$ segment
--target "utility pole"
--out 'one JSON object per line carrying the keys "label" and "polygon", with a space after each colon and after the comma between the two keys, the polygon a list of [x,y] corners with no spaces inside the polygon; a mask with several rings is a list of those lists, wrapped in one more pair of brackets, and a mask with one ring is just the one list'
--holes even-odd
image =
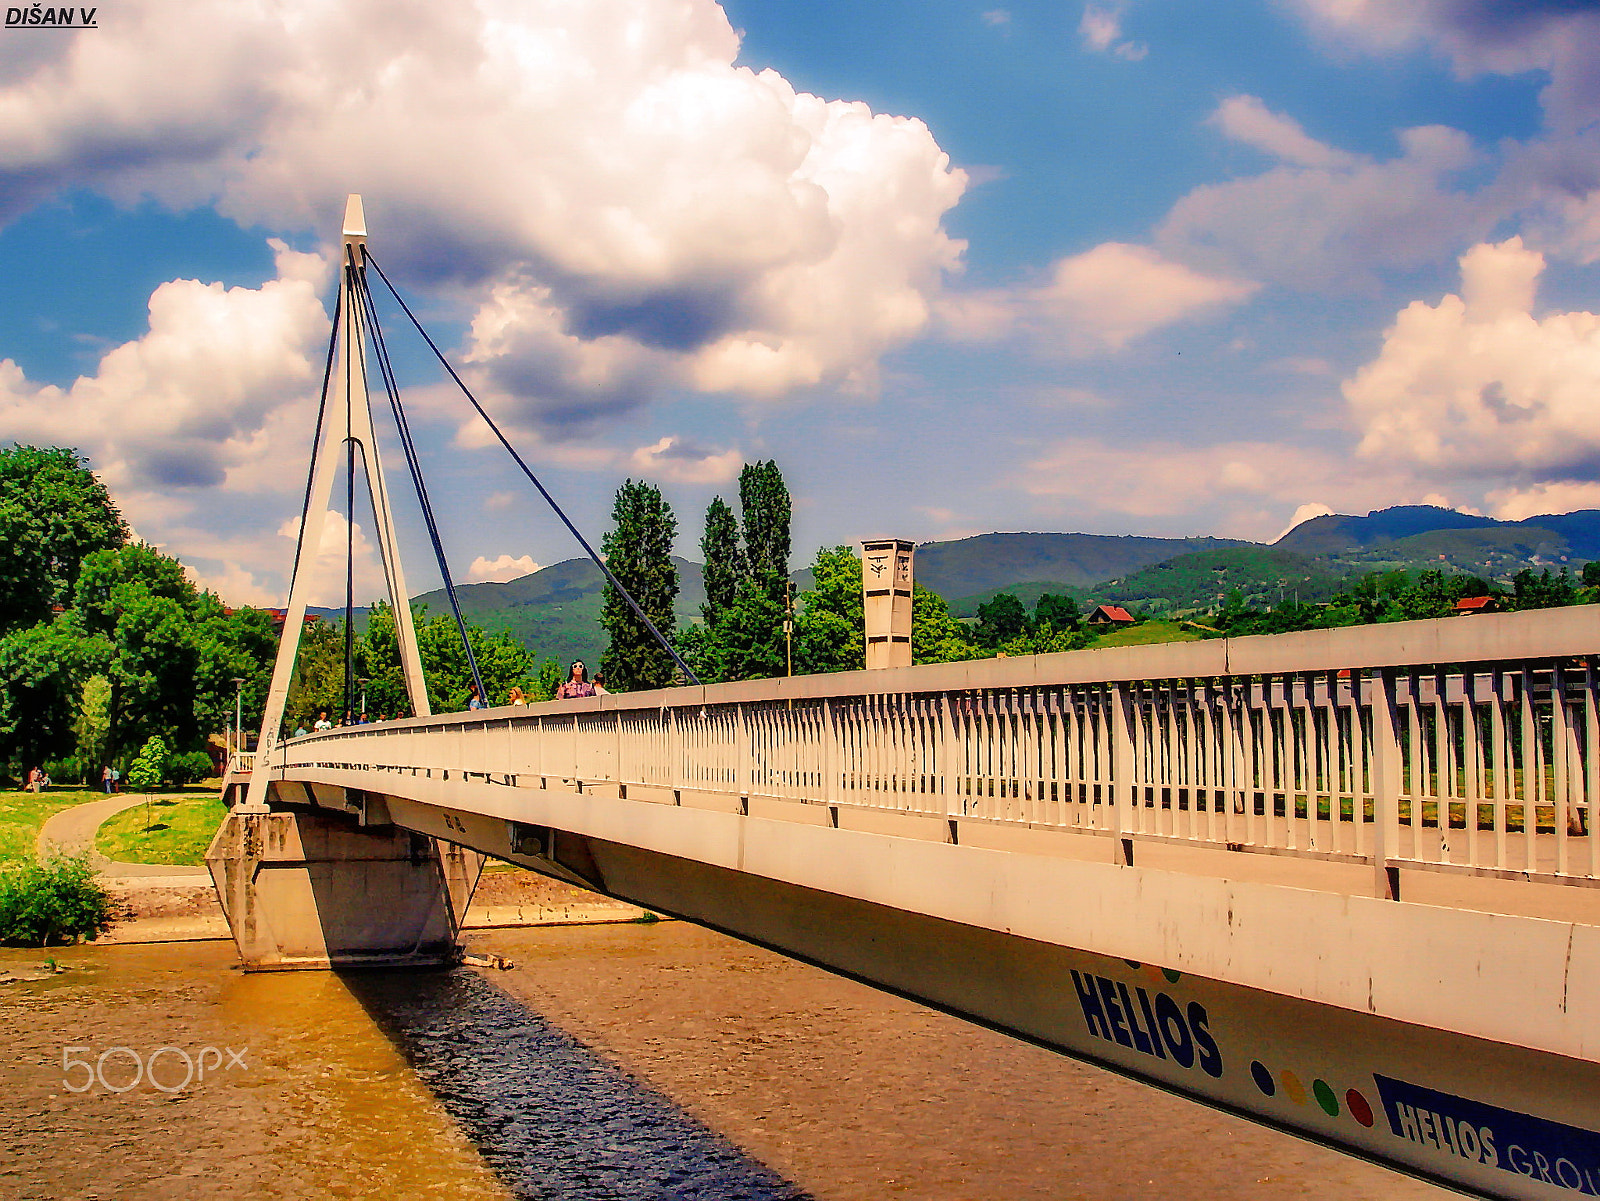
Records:
{"label": "utility pole", "polygon": [[786,676],[793,676],[793,656],[792,649],[794,617],[793,605],[794,593],[794,584],[792,580],[785,580],[785,613],[783,625],[786,644]]}

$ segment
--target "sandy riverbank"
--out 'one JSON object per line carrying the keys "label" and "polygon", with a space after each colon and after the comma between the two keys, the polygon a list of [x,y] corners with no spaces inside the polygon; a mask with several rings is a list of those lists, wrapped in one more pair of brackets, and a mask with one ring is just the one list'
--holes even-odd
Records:
{"label": "sandy riverbank", "polygon": [[[208,876],[189,877],[155,876],[108,876],[102,880],[115,901],[116,925],[99,942],[112,945],[230,938],[227,924]],[[524,870],[485,870],[466,916],[465,928],[471,930],[540,925],[595,924],[638,921],[645,911]]]}

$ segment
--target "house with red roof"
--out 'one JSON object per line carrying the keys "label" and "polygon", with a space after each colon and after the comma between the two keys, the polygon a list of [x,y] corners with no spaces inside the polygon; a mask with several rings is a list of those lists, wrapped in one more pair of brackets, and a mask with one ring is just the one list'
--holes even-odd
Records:
{"label": "house with red roof", "polygon": [[1464,597],[1455,603],[1452,615],[1465,615],[1496,612],[1498,608],[1496,600],[1493,596]]}
{"label": "house with red roof", "polygon": [[1086,625],[1094,627],[1121,627],[1133,625],[1136,619],[1124,608],[1115,605],[1101,604],[1092,611],[1085,620]]}

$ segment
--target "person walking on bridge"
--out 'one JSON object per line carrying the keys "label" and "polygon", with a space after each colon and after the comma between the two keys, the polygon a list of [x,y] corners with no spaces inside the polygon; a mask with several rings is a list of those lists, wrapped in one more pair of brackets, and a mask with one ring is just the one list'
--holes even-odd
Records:
{"label": "person walking on bridge", "polygon": [[556,699],[566,699],[596,696],[594,686],[588,680],[586,674],[586,665],[581,661],[573,661],[569,678],[560,685],[556,694]]}

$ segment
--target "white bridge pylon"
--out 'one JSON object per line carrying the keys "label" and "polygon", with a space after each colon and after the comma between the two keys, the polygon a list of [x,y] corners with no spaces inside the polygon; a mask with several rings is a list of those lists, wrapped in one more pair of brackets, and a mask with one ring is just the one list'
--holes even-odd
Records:
{"label": "white bridge pylon", "polygon": [[[337,355],[314,455],[312,481],[297,543],[287,609],[257,746],[257,757],[243,809],[265,812],[269,757],[277,745],[304,625],[308,591],[314,582],[322,540],[331,510],[332,486],[342,467],[362,471],[375,516],[375,539],[395,622],[402,668],[413,715],[423,717],[431,714],[398,546],[394,521],[373,423],[367,364],[368,331],[363,299],[365,272],[363,254],[367,233],[361,196],[348,196],[342,231],[340,283],[335,332]],[[353,525],[354,512],[345,515]]]}

